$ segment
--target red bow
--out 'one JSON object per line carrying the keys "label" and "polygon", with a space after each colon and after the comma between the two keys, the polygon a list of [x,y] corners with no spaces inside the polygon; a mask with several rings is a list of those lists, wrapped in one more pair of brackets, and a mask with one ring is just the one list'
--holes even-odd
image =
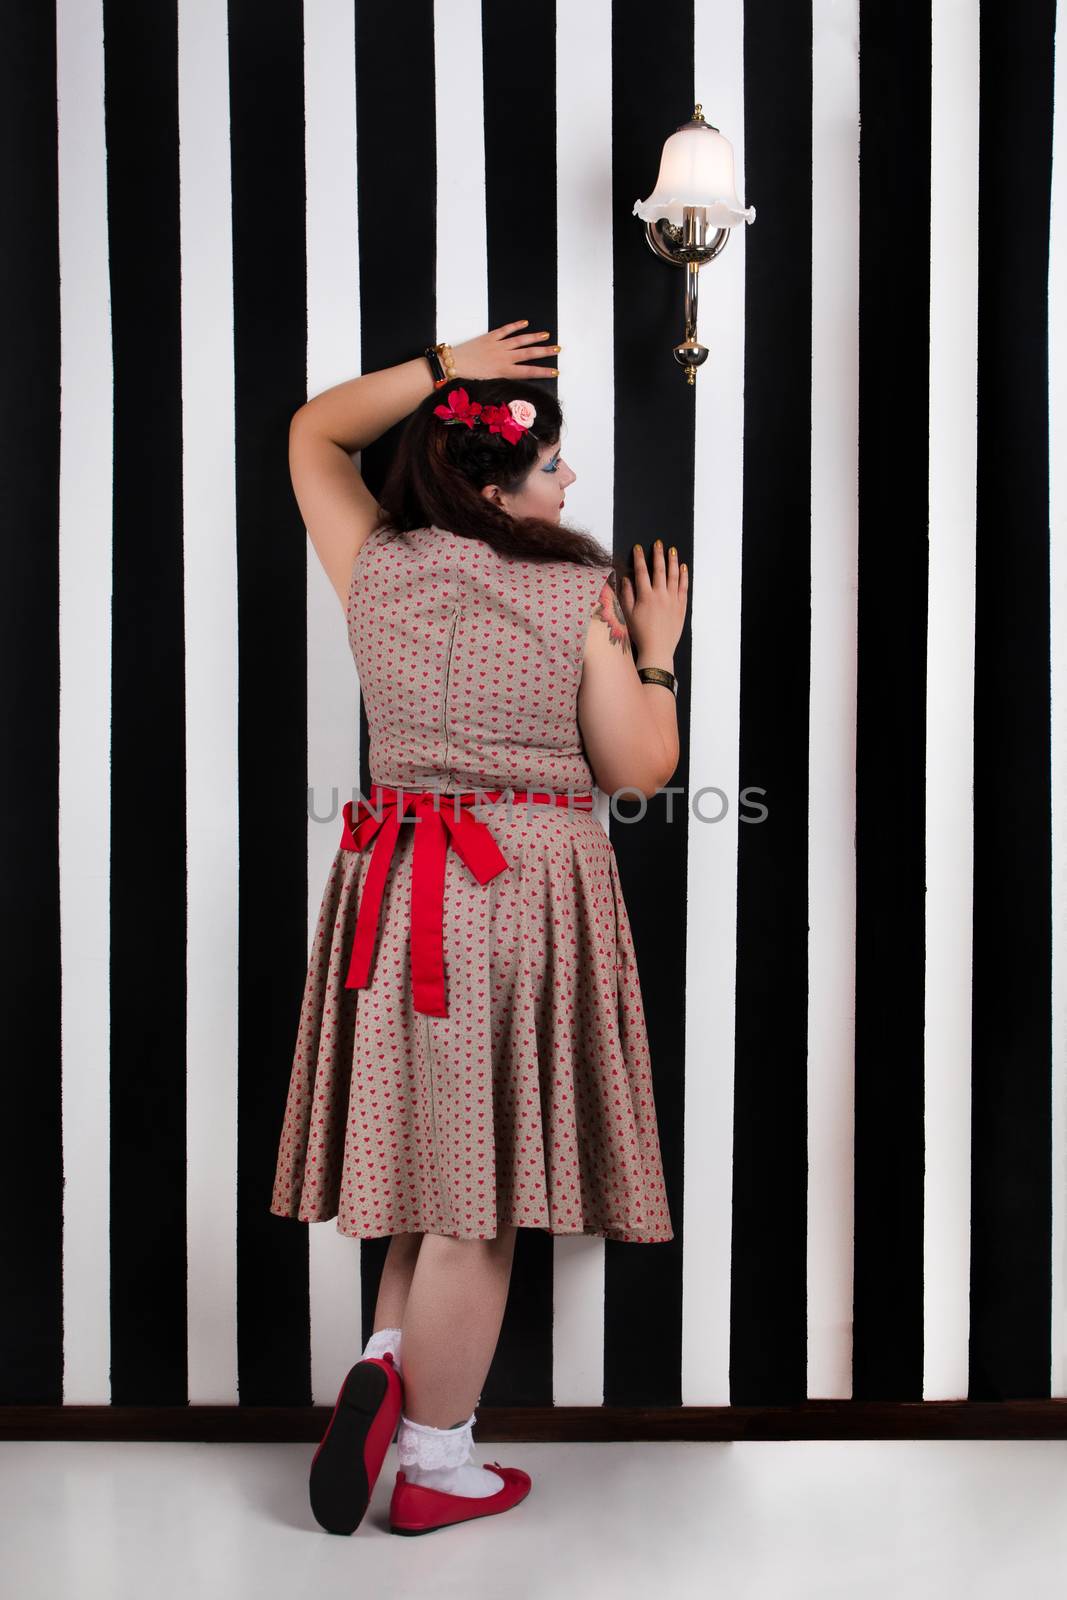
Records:
{"label": "red bow", "polygon": [[478,795],[442,795],[434,791],[418,792],[372,787],[373,807],[361,798],[358,819],[353,825],[351,800],[342,807],[345,823],[340,847],[359,851],[377,837],[361,895],[346,987],[367,987],[385,883],[403,816],[410,812],[416,829],[411,878],[411,972],[416,1012],[446,1017],[443,954],[443,896],[446,851],[449,841],[482,885],[509,867],[488,827],[467,809]]}
{"label": "red bow", "polygon": [[[447,847],[450,842],[476,879],[484,885],[509,866],[488,826],[468,809],[480,801],[498,802],[508,790],[455,792],[400,790],[372,783],[370,801],[361,798],[355,823],[351,799],[342,808],[344,819],[341,848],[358,851],[375,841],[370,863],[364,878],[345,988],[367,988],[385,883],[403,816],[412,814],[415,829],[411,882],[410,960],[414,1010],[427,1015],[446,1016],[443,952],[443,896]],[[546,802],[591,811],[593,802],[592,792],[510,790],[513,801],[520,803]]]}

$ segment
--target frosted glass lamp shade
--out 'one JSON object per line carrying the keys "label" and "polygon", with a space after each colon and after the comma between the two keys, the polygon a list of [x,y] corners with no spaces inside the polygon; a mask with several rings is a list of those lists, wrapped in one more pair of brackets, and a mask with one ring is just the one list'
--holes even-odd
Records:
{"label": "frosted glass lamp shade", "polygon": [[711,125],[695,120],[681,127],[665,141],[655,188],[647,200],[634,202],[633,213],[647,223],[663,219],[679,226],[683,221],[683,206],[706,207],[708,226],[727,228],[755,219],[755,207],[744,208],[736,193],[733,149],[731,143]]}

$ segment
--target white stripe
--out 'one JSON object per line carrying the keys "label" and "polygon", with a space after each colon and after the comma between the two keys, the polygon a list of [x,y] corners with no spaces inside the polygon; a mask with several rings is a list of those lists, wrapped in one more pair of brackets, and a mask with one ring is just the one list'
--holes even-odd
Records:
{"label": "white stripe", "polygon": [[929,617],[927,647],[925,1138],[924,1237],[924,1400],[967,1398],[970,1280],[972,827],[975,548],[979,89],[979,7],[972,1],[933,9],[931,203],[929,497]]}
{"label": "white stripe", "polygon": [[[744,384],[744,349],[746,224],[733,229],[722,253],[700,272],[698,337],[711,353],[697,374],[692,581],[689,598],[692,634],[692,686],[689,698],[690,786],[686,1000],[687,1067],[684,1116],[686,1244],[682,1270],[682,1404],[724,1405],[729,1403],[731,1229],[734,1098],[737,849]],[[760,195],[746,193],[744,155],[743,0],[720,0],[695,8],[695,96],[705,116],[733,144],[737,193],[759,213]],[[684,276],[665,264],[662,271],[674,274],[677,339],[683,334]],[[655,178],[660,150],[647,151],[648,187]],[[628,213],[635,195],[619,196],[619,207]],[[745,773],[745,782],[760,784],[760,774]],[[679,529],[679,546],[684,549],[688,529]]]}
{"label": "white stripe", "polygon": [[807,1051],[808,1161],[806,1269],[807,1285],[807,1395],[818,1399],[850,1398],[852,1387],[854,1062],[855,1050],[855,839],[858,520],[856,488],[858,452],[859,72],[859,1],[816,0],[813,13],[812,173],[811,620],[810,625],[808,939],[809,990]]}
{"label": "white stripe", "polygon": [[432,342],[446,341],[454,346],[488,331],[488,301],[481,16],[479,0],[435,0],[434,25],[437,180],[437,325]]}
{"label": "white stripe", "polygon": [[104,110],[103,24],[99,0],[58,0],[56,13],[61,354],[61,429],[59,470],[60,740],[58,827],[62,980],[63,1244],[64,1404],[110,1403],[109,1216],[109,961],[111,636],[113,385],[110,319]]}
{"label": "white stripe", "polygon": [[[307,208],[308,394],[313,395],[357,375],[360,369],[360,333],[354,24],[350,0],[317,0],[304,6]],[[340,807],[359,785],[359,688],[342,608],[312,546],[307,539],[307,672],[308,780],[312,811],[308,824],[308,951],[315,932],[324,886],[339,843],[342,825]],[[308,1225],[309,1267],[313,1403],[333,1404],[339,1384],[360,1350],[360,1245],[329,1222]],[[295,1049],[298,1018],[294,1015],[289,1044]]]}
{"label": "white stripe", "polygon": [[1056,20],[1065,24],[1056,37],[1049,297],[1051,597],[1052,791],[1052,1038],[1053,1042],[1052,1141],[1053,1230],[1052,1241],[1052,1341],[1051,1396],[1067,1398],[1067,464],[1067,92],[1067,23],[1061,3]]}
{"label": "white stripe", "polygon": [[238,642],[228,52],[225,12],[208,0],[181,0],[178,17],[178,70],[181,201],[182,398],[185,596],[188,867],[187,1032],[188,1246],[188,1375],[190,1404],[237,1402],[236,1257],[238,882],[237,750]]}
{"label": "white stripe", "polygon": [[[583,6],[557,6],[556,65],[557,141],[558,326],[550,342],[564,346],[556,363],[559,368],[558,393],[564,412],[562,458],[577,476],[566,492],[565,523],[587,530],[610,550],[612,542],[614,449],[612,428],[603,426],[614,392],[612,297],[610,291],[613,270],[611,20],[611,0],[587,0]],[[605,1241],[594,1236],[554,1240],[553,1403],[567,1405],[603,1403]],[[598,794],[595,804],[603,826],[607,816],[607,797]]]}

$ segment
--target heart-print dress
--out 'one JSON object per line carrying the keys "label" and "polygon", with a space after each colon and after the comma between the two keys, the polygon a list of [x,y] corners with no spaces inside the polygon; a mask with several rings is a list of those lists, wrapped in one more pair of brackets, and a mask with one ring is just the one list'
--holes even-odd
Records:
{"label": "heart-print dress", "polygon": [[[674,1237],[665,1189],[644,1010],[632,937],[612,843],[594,812],[555,804],[505,805],[479,799],[469,811],[489,828],[507,865],[483,883],[452,847],[445,852],[441,919],[447,1016],[414,1009],[411,962],[413,837],[423,820],[400,825],[384,883],[369,975],[363,987],[346,987],[357,915],[374,848],[338,848],[324,890],[308,968],[276,1162],[271,1213],[305,1222],[330,1221],[353,1239],[424,1231],[462,1238],[492,1238],[499,1222],[635,1242],[663,1242]],[[348,599],[349,638],[369,723],[371,781],[418,791],[595,790],[575,714],[585,638],[609,573],[603,568],[502,556],[484,543],[434,526],[398,534],[375,528],[355,559]]]}

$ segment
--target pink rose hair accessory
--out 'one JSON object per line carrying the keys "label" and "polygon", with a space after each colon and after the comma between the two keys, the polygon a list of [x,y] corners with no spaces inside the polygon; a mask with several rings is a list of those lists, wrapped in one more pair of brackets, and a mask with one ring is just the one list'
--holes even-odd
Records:
{"label": "pink rose hair accessory", "polygon": [[523,399],[513,399],[507,403],[507,411],[511,416],[500,416],[500,426],[504,436],[512,442],[517,442],[521,435],[530,430],[537,414],[533,404]]}
{"label": "pink rose hair accessory", "polygon": [[498,433],[511,443],[517,443],[532,426],[537,414],[535,406],[527,400],[515,399],[504,405],[483,405],[471,401],[465,388],[457,388],[449,392],[448,404],[435,406],[434,414],[444,420],[446,424],[464,423],[472,429],[479,420],[493,433]]}

